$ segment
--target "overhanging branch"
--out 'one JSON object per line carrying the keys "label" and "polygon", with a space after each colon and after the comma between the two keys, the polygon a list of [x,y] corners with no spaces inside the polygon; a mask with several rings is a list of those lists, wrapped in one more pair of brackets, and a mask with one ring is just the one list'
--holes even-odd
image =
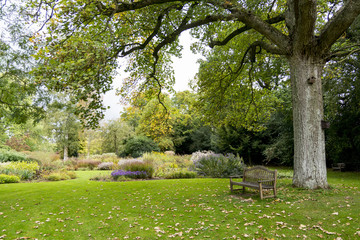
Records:
{"label": "overhanging branch", "polygon": [[[355,53],[360,52],[360,44],[354,44],[356,45],[347,46],[346,48],[340,49],[334,52],[330,53],[328,57],[325,59],[328,61],[335,58],[341,58],[346,57],[350,55]],[[347,50],[350,49],[352,50]]]}
{"label": "overhanging branch", "polygon": [[104,15],[112,16],[113,12],[118,13],[145,8],[150,6],[157,5],[174,2],[179,3],[179,2],[184,3],[195,2],[192,0],[143,0],[141,1],[132,1],[131,3],[127,3],[121,2],[116,1],[115,7],[110,7],[106,6],[100,1],[95,2],[96,5],[99,11]]}
{"label": "overhanging branch", "polygon": [[[237,29],[227,36],[224,40],[220,41],[214,41],[210,42],[209,46],[212,48],[215,46],[223,46],[225,45],[231,40],[235,37],[253,28],[247,26],[247,25],[243,27],[238,29]],[[278,23],[285,20],[284,14],[282,14],[280,15],[275,17],[264,21],[270,24]]]}
{"label": "overhanging branch", "polygon": [[281,31],[251,12],[243,8],[241,4],[236,1],[229,2],[225,1],[220,3],[217,1],[211,1],[216,5],[229,11],[236,16],[237,20],[241,21],[247,26],[253,29],[261,34],[273,43],[280,47],[289,53],[291,52],[291,46],[289,37],[282,33]]}

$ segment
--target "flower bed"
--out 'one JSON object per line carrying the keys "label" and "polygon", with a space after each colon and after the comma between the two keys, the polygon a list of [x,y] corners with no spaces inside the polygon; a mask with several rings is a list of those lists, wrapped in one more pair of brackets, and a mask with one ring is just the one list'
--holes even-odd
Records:
{"label": "flower bed", "polygon": [[139,179],[143,179],[148,178],[148,175],[146,171],[132,171],[116,170],[111,173],[111,176],[116,180],[123,178]]}

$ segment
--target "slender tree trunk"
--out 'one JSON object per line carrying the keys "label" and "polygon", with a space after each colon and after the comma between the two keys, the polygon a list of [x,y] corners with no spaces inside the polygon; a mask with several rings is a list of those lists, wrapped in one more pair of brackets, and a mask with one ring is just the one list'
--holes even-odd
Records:
{"label": "slender tree trunk", "polygon": [[66,132],[65,137],[64,149],[64,153],[63,160],[64,162],[68,160],[68,144],[69,134],[67,133]]}
{"label": "slender tree trunk", "polygon": [[92,132],[88,131],[87,146],[87,157],[89,160],[90,157],[90,153],[91,147],[90,143],[91,145],[91,133]]}
{"label": "slender tree trunk", "polygon": [[117,156],[119,156],[118,152],[117,141],[117,134],[118,133],[114,132],[114,142],[115,152]]}
{"label": "slender tree trunk", "polygon": [[64,153],[63,160],[64,162],[68,160],[68,148],[65,144],[64,149]]}
{"label": "slender tree trunk", "polygon": [[324,61],[315,57],[310,57],[299,54],[294,55],[289,58],[291,73],[293,111],[294,139],[294,173],[293,182],[294,186],[312,189],[328,187],[327,178],[325,154],[325,140],[324,131],[321,125],[321,120],[323,120],[323,104],[321,80],[321,75],[324,65]]}

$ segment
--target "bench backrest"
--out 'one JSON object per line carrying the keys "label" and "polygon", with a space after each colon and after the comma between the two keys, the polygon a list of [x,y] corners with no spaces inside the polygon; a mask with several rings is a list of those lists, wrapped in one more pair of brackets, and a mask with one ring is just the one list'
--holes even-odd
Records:
{"label": "bench backrest", "polygon": [[272,185],[276,184],[276,170],[274,171],[272,171],[262,166],[254,166],[256,167],[249,168],[245,168],[243,174],[243,181],[250,182],[256,182],[256,183],[261,180],[269,180],[268,182],[264,182],[262,183],[268,185]]}

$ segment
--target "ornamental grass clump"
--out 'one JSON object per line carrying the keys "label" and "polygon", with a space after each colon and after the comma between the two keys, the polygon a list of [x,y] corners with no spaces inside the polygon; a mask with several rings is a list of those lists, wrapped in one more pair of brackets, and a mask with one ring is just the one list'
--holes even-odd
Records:
{"label": "ornamental grass clump", "polygon": [[129,178],[134,179],[144,179],[148,178],[147,172],[145,171],[130,171],[120,170],[116,170],[112,172],[111,175],[115,181],[116,180]]}
{"label": "ornamental grass clump", "polygon": [[138,177],[135,178],[152,178],[154,173],[154,168],[152,164],[150,163],[139,162],[135,161],[136,162],[131,162],[124,164],[123,164],[120,166],[121,170],[133,172],[144,172],[147,174],[145,175],[141,175]]}
{"label": "ornamental grass clump", "polygon": [[88,169],[92,170],[98,167],[98,166],[101,162],[100,160],[86,159],[82,160],[78,160],[75,166],[75,168],[76,170],[80,168],[84,169]]}
{"label": "ornamental grass clump", "polygon": [[195,169],[199,175],[219,178],[240,175],[242,172],[244,167],[244,163],[241,157],[230,154],[225,155],[221,154],[216,154],[210,151],[204,152],[197,152],[193,154],[192,158],[193,164],[194,162]]}
{"label": "ornamental grass clump", "polygon": [[114,166],[114,163],[112,162],[103,162],[99,164],[97,168],[99,169],[97,170],[112,170]]}
{"label": "ornamental grass clump", "polygon": [[46,175],[43,176],[44,179],[50,181],[58,181],[74,179],[76,178],[76,173],[71,171],[61,170],[62,171],[51,172],[50,174]]}
{"label": "ornamental grass clump", "polygon": [[196,172],[186,171],[175,171],[177,172],[173,172],[165,175],[164,178],[169,179],[178,179],[191,178],[195,178],[197,177],[197,173]]}

